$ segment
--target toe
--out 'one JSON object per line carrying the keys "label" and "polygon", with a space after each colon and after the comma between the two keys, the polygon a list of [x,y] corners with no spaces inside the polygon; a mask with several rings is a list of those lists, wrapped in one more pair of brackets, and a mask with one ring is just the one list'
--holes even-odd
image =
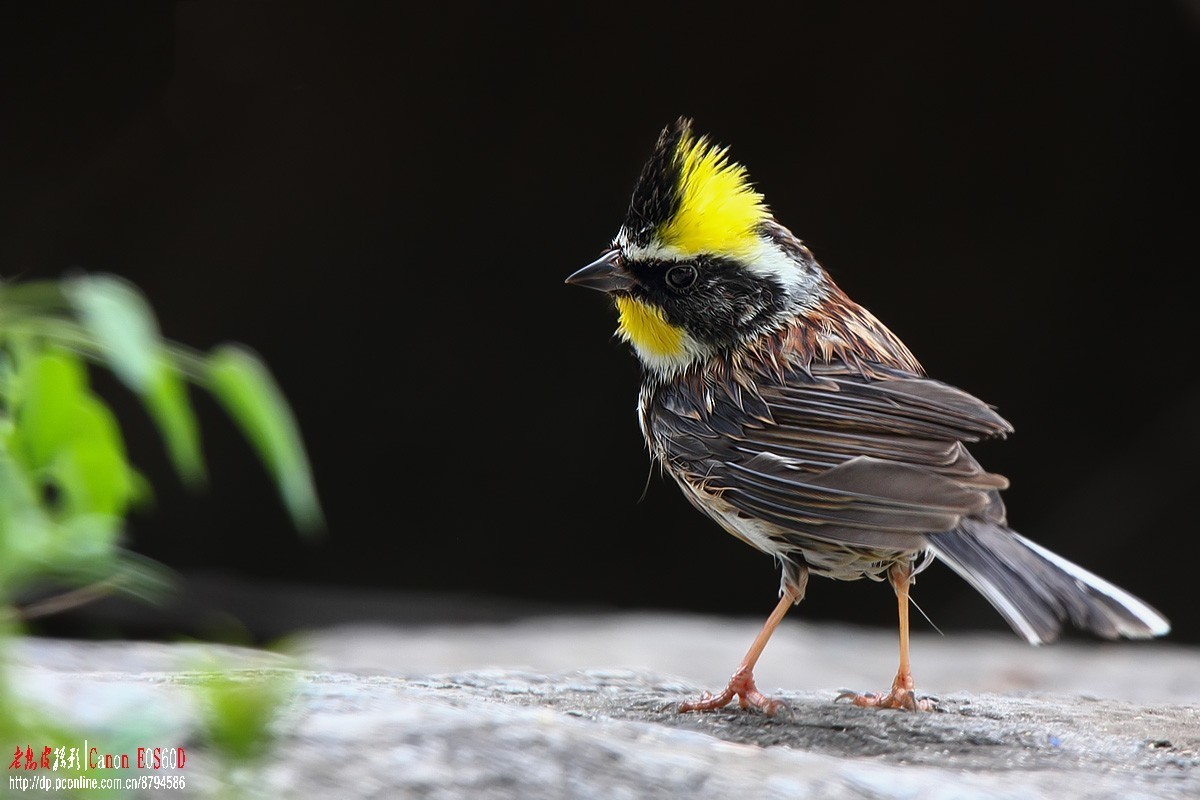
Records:
{"label": "toe", "polygon": [[774,717],[781,714],[786,718],[791,718],[791,708],[783,701],[778,699],[768,698],[763,698],[761,705],[759,706],[765,715],[769,717]]}

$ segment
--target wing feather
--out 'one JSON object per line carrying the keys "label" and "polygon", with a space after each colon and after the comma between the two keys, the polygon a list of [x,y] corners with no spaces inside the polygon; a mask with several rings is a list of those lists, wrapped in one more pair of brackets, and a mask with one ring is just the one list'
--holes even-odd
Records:
{"label": "wing feather", "polygon": [[963,391],[913,373],[887,369],[872,370],[872,378],[844,366],[824,365],[785,373],[783,382],[683,382],[661,385],[650,399],[654,445],[675,471],[743,514],[772,523],[783,547],[811,538],[847,545],[908,551],[926,546],[925,534],[953,530],[965,517],[985,512],[996,519],[1004,516],[996,490],[1008,485],[1003,477],[984,472],[962,443],[1007,434],[1012,427],[989,406]]}

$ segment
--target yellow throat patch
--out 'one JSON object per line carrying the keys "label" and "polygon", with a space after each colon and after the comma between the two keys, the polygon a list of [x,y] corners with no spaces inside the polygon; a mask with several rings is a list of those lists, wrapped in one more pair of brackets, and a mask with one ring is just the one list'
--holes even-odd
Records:
{"label": "yellow throat patch", "polygon": [[679,201],[677,213],[658,231],[662,242],[685,256],[706,253],[725,255],[744,255],[754,250],[758,243],[756,228],[770,216],[760,193],[754,189],[743,166],[729,160],[727,148],[718,147],[705,137],[697,138],[688,130],[679,141],[675,156],[680,168]]}
{"label": "yellow throat patch", "polygon": [[619,320],[617,334],[623,339],[633,344],[638,351],[660,359],[674,359],[684,356],[683,330],[667,322],[660,309],[626,296],[617,296],[615,300],[619,311]]}

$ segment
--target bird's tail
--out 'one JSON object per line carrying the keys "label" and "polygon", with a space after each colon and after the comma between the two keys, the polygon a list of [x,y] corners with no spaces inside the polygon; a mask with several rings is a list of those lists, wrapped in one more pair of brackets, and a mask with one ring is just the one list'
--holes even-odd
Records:
{"label": "bird's tail", "polygon": [[954,531],[929,535],[931,551],[985,596],[1019,634],[1032,644],[1048,643],[1057,638],[1066,620],[1078,627],[1106,638],[1149,638],[1166,634],[1170,628],[1169,622],[1148,604],[1081,567],[994,522],[968,518]]}

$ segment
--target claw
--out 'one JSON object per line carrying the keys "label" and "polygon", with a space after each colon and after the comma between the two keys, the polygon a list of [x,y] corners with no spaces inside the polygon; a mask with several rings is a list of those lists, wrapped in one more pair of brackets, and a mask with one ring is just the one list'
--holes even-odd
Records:
{"label": "claw", "polygon": [[911,674],[903,665],[893,681],[891,691],[885,695],[877,693],[858,693],[843,688],[834,700],[835,702],[845,699],[849,700],[856,706],[867,708],[883,708],[913,711],[937,711],[936,698],[918,697],[915,692],[915,685]]}
{"label": "claw", "polygon": [[928,712],[937,710],[936,698],[926,697],[919,697],[912,690],[896,686],[892,691],[885,695],[878,693],[857,693],[843,690],[835,697],[834,703],[844,699],[851,701],[855,706],[866,708],[881,708],[909,711],[917,711]]}
{"label": "claw", "polygon": [[778,711],[788,708],[783,701],[765,696],[757,689],[751,672],[747,670],[738,670],[731,678],[724,690],[716,696],[705,690],[699,699],[682,703],[678,708],[679,713],[694,711],[712,711],[726,706],[736,697],[741,708],[745,709],[754,708],[769,716],[774,716]]}

